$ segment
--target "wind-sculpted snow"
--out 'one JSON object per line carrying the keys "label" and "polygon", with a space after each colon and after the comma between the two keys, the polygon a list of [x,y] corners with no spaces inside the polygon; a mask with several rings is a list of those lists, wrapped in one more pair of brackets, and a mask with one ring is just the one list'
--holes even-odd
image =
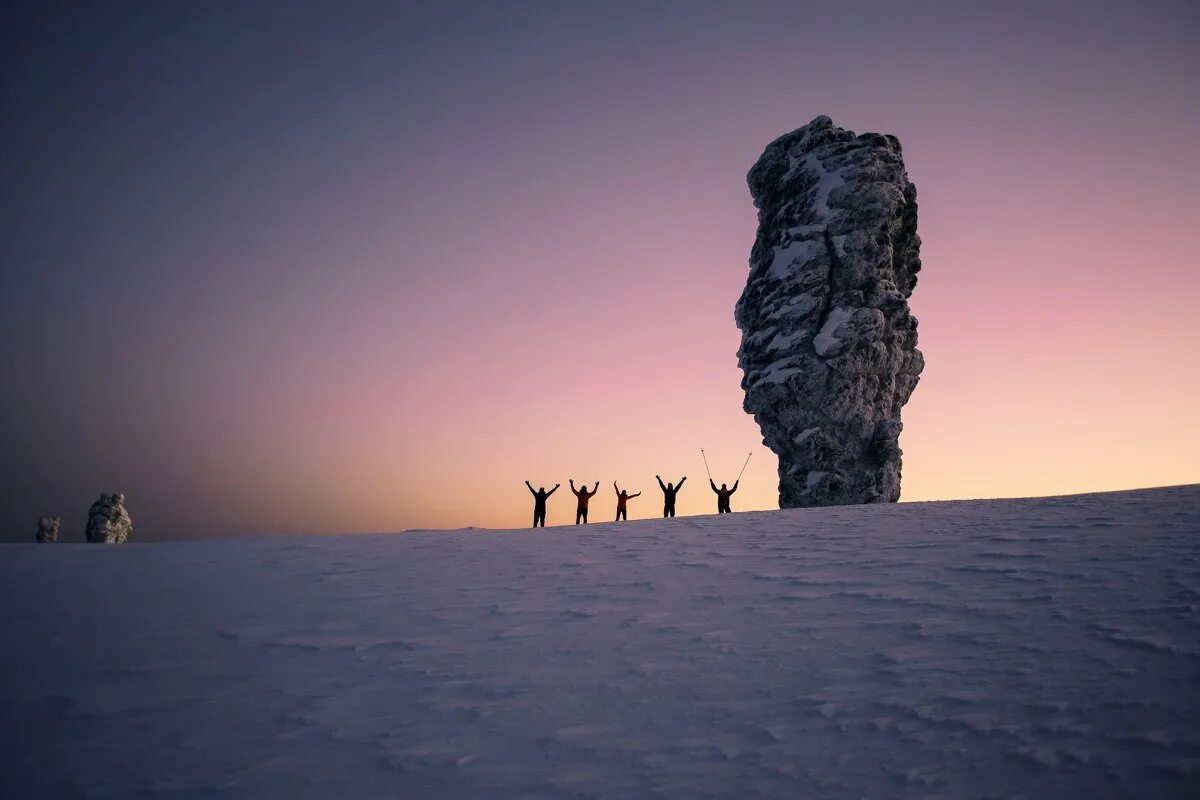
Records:
{"label": "wind-sculpted snow", "polygon": [[[528,530],[212,541],[104,548],[9,545],[0,550],[0,797],[179,798],[616,798],[1197,797],[1200,789],[1200,486],[1050,499],[854,506]],[[78,596],[104,598],[104,613],[79,613]]]}
{"label": "wind-sculpted snow", "polygon": [[901,475],[900,416],[925,364],[917,346],[917,324],[907,305],[920,269],[916,192],[904,169],[899,141],[893,136],[868,133],[857,137],[823,116],[770,144],[748,175],[748,184],[760,219],[746,286],[734,313],[743,337],[738,360],[744,372],[745,410],[755,416],[767,446],[779,456],[779,501],[782,508],[898,501]]}

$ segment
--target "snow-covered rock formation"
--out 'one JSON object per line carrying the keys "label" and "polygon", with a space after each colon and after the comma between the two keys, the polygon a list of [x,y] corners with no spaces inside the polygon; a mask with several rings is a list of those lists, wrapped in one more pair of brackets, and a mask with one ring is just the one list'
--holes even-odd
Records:
{"label": "snow-covered rock formation", "polygon": [[38,525],[38,529],[35,535],[36,541],[40,543],[50,543],[57,542],[61,520],[57,517],[47,516],[39,517]]}
{"label": "snow-covered rock formation", "polygon": [[745,410],[754,415],[763,433],[764,443],[779,456],[779,500],[781,508],[895,501],[900,497],[901,453],[898,443],[901,409],[913,391],[925,362],[917,346],[917,322],[907,306],[920,269],[916,192],[905,171],[899,142],[894,136],[869,133],[856,136],[823,116],[771,143],[747,176],[749,188],[760,217],[746,288],[736,306],[735,317],[743,336],[738,359],[744,372]]}
{"label": "snow-covered rock formation", "polygon": [[90,543],[125,543],[132,533],[132,524],[131,519],[124,505],[125,495],[116,493],[105,493],[92,505],[89,511],[86,532],[86,541]]}

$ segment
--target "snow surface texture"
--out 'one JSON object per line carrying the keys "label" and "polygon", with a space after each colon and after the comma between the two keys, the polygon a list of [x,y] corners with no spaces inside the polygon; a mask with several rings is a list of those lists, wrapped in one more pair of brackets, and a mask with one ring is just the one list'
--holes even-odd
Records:
{"label": "snow surface texture", "polygon": [[525,530],[209,541],[102,548],[10,544],[0,549],[0,796],[7,798],[616,798],[1197,797],[1200,779],[1200,486],[1050,499],[874,505]]}
{"label": "snow surface texture", "polygon": [[779,456],[779,501],[782,508],[897,501],[900,495],[901,453],[898,442],[901,410],[914,389],[925,363],[917,346],[917,324],[907,305],[920,269],[916,190],[905,174],[899,141],[893,136],[868,133],[857,136],[823,116],[770,144],[748,175],[748,184],[760,219],[746,287],[735,308],[735,318],[743,336],[738,358],[743,371],[744,407],[758,421],[766,445]]}
{"label": "snow surface texture", "polygon": [[125,497],[123,493],[105,493],[89,509],[85,538],[88,543],[125,543],[132,534],[132,524],[130,516],[124,505]]}

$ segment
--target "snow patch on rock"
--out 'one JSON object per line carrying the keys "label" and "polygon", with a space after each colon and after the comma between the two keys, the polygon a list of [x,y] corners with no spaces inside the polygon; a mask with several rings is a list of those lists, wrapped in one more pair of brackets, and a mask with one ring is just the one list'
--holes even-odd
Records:
{"label": "snow patch on rock", "polygon": [[853,310],[839,307],[832,310],[813,341],[815,353],[820,356],[825,356],[838,343],[837,330],[844,322],[849,321],[853,315]]}

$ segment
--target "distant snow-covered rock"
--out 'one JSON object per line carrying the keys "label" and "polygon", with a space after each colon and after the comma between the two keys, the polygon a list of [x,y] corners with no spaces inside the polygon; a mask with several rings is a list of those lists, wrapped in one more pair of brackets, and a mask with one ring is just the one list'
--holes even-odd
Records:
{"label": "distant snow-covered rock", "polygon": [[118,493],[105,493],[90,507],[86,531],[86,541],[90,543],[125,543],[132,533],[132,521],[124,505],[125,495]]}
{"label": "distant snow-covered rock", "polygon": [[40,543],[50,543],[57,542],[60,526],[60,518],[53,516],[44,516],[39,518],[38,525],[38,529],[35,535],[36,541]]}
{"label": "distant snow-covered rock", "polygon": [[743,339],[738,354],[743,373],[744,407],[759,423],[765,444],[779,456],[779,503],[783,508],[898,501],[901,481],[900,416],[925,364],[917,345],[917,322],[907,306],[920,269],[916,188],[908,179],[896,136],[868,133],[857,136],[822,116],[771,143],[747,176],[749,188],[760,217],[746,285],[734,312]]}

